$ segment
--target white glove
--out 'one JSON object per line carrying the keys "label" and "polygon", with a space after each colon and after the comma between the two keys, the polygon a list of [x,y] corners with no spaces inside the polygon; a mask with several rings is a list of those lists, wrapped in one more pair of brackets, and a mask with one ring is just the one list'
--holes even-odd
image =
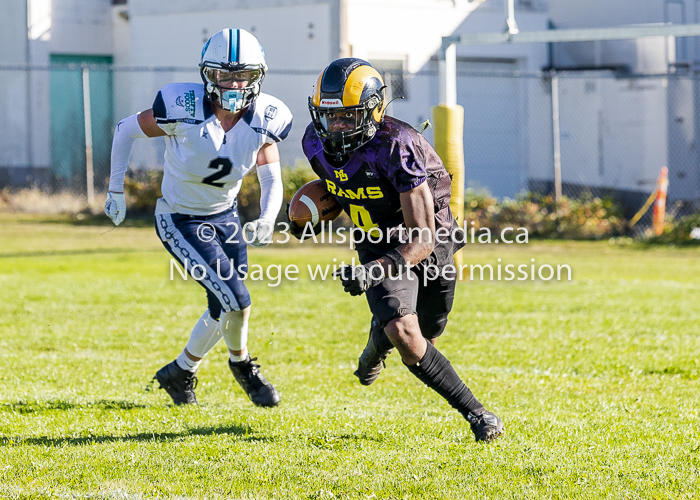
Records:
{"label": "white glove", "polygon": [[108,192],[105,204],[105,213],[113,222],[117,226],[125,219],[126,211],[126,205],[125,198],[123,193],[118,193]]}
{"label": "white glove", "polygon": [[248,245],[255,247],[263,247],[267,246],[272,242],[272,238],[274,231],[274,224],[266,219],[258,219],[244,225],[245,232],[245,239]]}

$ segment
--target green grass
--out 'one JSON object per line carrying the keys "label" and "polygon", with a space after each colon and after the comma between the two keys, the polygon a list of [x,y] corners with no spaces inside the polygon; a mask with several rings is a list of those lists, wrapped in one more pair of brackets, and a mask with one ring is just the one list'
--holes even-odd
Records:
{"label": "green grass", "polygon": [[[483,403],[503,418],[507,431],[502,439],[490,445],[477,444],[461,416],[409,374],[395,352],[388,360],[388,368],[372,387],[361,387],[351,373],[366,340],[369,313],[364,299],[347,296],[337,282],[299,281],[272,287],[261,281],[249,283],[254,302],[249,346],[282,396],[282,406],[271,410],[252,407],[227,371],[225,346],[220,343],[199,368],[198,407],[172,407],[163,391],[145,389],[156,370],[179,354],[194,323],[206,306],[203,292],[193,281],[169,280],[168,257],[152,229],[95,227],[0,215],[0,498],[389,498],[700,498],[700,260],[696,249],[645,248],[604,242],[533,242],[527,245],[467,245],[465,262],[484,264],[530,263],[570,264],[573,282],[460,283],[447,331],[437,344]],[[345,248],[305,244],[250,251],[251,264],[328,264],[353,255]]]}

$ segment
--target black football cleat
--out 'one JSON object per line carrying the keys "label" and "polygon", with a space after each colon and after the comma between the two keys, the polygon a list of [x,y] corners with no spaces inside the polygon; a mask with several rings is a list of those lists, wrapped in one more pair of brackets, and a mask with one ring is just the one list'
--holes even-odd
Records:
{"label": "black football cleat", "polygon": [[179,367],[175,360],[158,370],[154,378],[159,384],[161,389],[164,389],[171,397],[175,405],[192,404],[197,404],[194,389],[197,384],[197,379],[195,373],[184,370]]}
{"label": "black football cleat", "polygon": [[259,371],[259,366],[254,362],[258,358],[251,358],[249,354],[245,360],[240,362],[232,362],[229,358],[229,367],[234,377],[253,403],[258,406],[269,407],[273,407],[278,405],[280,401],[280,397],[277,391],[265,378]]}
{"label": "black football cleat", "polygon": [[471,429],[475,436],[475,441],[491,442],[498,438],[505,430],[504,425],[500,418],[496,415],[484,409],[479,409],[478,413],[470,412],[467,416],[467,421],[470,423]]}
{"label": "black football cleat", "polygon": [[386,367],[385,361],[387,357],[393,350],[393,346],[387,336],[383,329],[378,326],[377,322],[373,318],[368,342],[358,361],[358,367],[354,374],[359,380],[362,385],[371,385],[378,377],[382,369]]}

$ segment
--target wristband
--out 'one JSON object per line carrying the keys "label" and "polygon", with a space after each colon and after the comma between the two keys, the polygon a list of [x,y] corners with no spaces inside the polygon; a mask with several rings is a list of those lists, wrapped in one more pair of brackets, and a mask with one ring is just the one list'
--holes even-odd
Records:
{"label": "wristband", "polygon": [[408,270],[408,266],[405,259],[401,253],[395,248],[388,252],[385,256],[393,261],[396,270],[397,276],[401,275]]}

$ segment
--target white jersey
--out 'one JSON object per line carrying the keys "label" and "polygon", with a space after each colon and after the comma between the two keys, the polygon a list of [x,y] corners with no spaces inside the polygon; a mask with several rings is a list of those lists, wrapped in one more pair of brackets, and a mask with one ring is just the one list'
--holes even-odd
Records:
{"label": "white jersey", "polygon": [[153,105],[154,116],[160,128],[167,133],[162,190],[163,197],[158,204],[156,213],[171,212],[194,215],[209,215],[221,212],[231,207],[240,189],[243,177],[256,165],[258,151],[264,144],[278,142],[287,137],[292,124],[292,115],[287,106],[280,100],[270,95],[261,93],[243,116],[230,131],[225,132],[204,95],[204,84],[182,83],[167,85],[159,91]]}

